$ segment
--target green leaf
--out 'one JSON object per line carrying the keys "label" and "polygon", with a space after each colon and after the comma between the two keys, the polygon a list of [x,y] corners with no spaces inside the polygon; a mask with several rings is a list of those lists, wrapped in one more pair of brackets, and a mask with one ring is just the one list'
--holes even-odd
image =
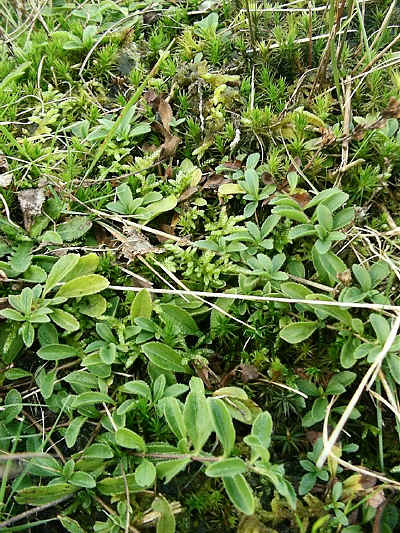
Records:
{"label": "green leaf", "polygon": [[77,357],[80,353],[78,349],[74,347],[68,345],[52,344],[44,346],[38,350],[37,355],[41,358],[47,360],[52,360],[54,361],[68,358]]}
{"label": "green leaf", "polygon": [[42,268],[36,265],[31,265],[23,274],[23,279],[34,283],[43,283],[47,280],[47,275],[46,271]]}
{"label": "green leaf", "polygon": [[109,281],[102,276],[95,274],[91,274],[86,276],[82,276],[68,282],[60,288],[56,295],[56,296],[68,298],[77,298],[94,294],[100,292],[108,287]]}
{"label": "green leaf", "polygon": [[195,335],[199,333],[199,329],[195,321],[192,317],[187,311],[172,304],[161,304],[161,309],[170,319],[177,328],[185,335]]}
{"label": "green leaf", "polygon": [[91,445],[85,450],[84,455],[85,457],[92,458],[109,459],[113,457],[114,455],[112,448],[106,444],[102,443],[96,443]]}
{"label": "green leaf", "polygon": [[333,217],[331,212],[325,205],[321,204],[317,207],[316,211],[317,217],[319,223],[327,232],[331,232],[333,229]]}
{"label": "green leaf", "polygon": [[78,416],[72,420],[67,429],[64,436],[66,444],[68,448],[72,448],[75,444],[79,434],[83,425],[86,421],[88,417],[82,416]]}
{"label": "green leaf", "polygon": [[209,398],[208,403],[210,410],[213,426],[217,436],[223,447],[225,457],[229,456],[233,449],[236,435],[231,416],[227,408],[221,399]]}
{"label": "green leaf", "polygon": [[16,380],[18,380],[25,377],[29,377],[32,376],[32,373],[23,369],[19,368],[10,368],[4,372],[4,375],[6,379],[11,381]]}
{"label": "green leaf", "polygon": [[149,342],[149,343],[142,345],[142,350],[152,363],[164,370],[175,372],[188,372],[187,368],[182,363],[182,358],[180,354],[167,345],[157,342]]}
{"label": "green leaf", "polygon": [[51,320],[60,327],[66,331],[71,332],[76,331],[80,329],[80,324],[78,320],[71,314],[60,309],[53,309],[53,313],[51,315]]}
{"label": "green leaf", "polygon": [[314,473],[309,472],[305,474],[302,478],[300,482],[299,489],[299,494],[302,496],[308,493],[314,486],[317,480],[317,475]]}
{"label": "green leaf", "polygon": [[355,215],[355,211],[353,207],[349,207],[341,210],[333,216],[333,229],[336,230],[340,229],[348,225],[353,220]]}
{"label": "green leaf", "polygon": [[347,369],[351,367],[355,364],[357,360],[354,354],[355,351],[360,344],[360,340],[353,337],[349,337],[343,345],[341,350],[340,357],[340,362],[342,367]]}
{"label": "green leaf", "polygon": [[72,270],[64,277],[64,281],[69,281],[78,277],[91,274],[97,270],[99,263],[100,259],[98,255],[94,253],[91,253],[84,256],[80,257],[78,262]]}
{"label": "green leaf", "polygon": [[320,277],[320,281],[323,283],[326,283],[332,286],[337,283],[337,275],[347,270],[347,266],[340,258],[330,251],[324,254],[320,255],[314,246],[312,252],[312,260],[315,267]]}
{"label": "green leaf", "polygon": [[333,394],[338,395],[343,393],[346,391],[346,387],[350,385],[356,378],[358,376],[354,373],[349,371],[340,372],[332,377],[329,382],[326,389],[326,394]]}
{"label": "green leaf", "polygon": [[92,392],[85,392],[77,396],[72,403],[72,408],[76,408],[84,406],[91,405],[98,403],[114,403],[112,399],[108,395],[104,393],[94,391]]}
{"label": "green leaf", "polygon": [[116,359],[117,353],[117,349],[115,344],[113,343],[112,343],[101,346],[99,353],[101,359],[104,364],[110,365],[114,363]]}
{"label": "green leaf", "polygon": [[20,330],[25,346],[29,348],[33,344],[34,340],[34,329],[31,323],[25,322],[21,328]]}
{"label": "green leaf", "polygon": [[153,306],[152,299],[150,294],[145,288],[138,293],[132,302],[130,312],[130,317],[132,325],[135,325],[134,320],[139,317],[141,317],[149,319],[151,315]]}
{"label": "green leaf", "polygon": [[123,392],[131,394],[136,394],[150,400],[151,398],[151,393],[149,385],[145,382],[141,380],[136,380],[127,382],[118,389]]}
{"label": "green leaf", "polygon": [[255,508],[255,500],[252,491],[247,482],[242,474],[236,476],[223,478],[223,483],[229,498],[238,510],[247,515],[251,515],[254,514]]}
{"label": "green leaf", "polygon": [[49,323],[40,325],[38,329],[38,338],[41,346],[45,346],[51,344],[59,344],[58,332],[54,325]]}
{"label": "green leaf", "polygon": [[50,503],[60,498],[73,493],[77,491],[77,488],[66,483],[56,483],[56,484],[41,486],[34,486],[25,488],[18,491],[15,499],[19,504],[40,505]]}
{"label": "green leaf", "polygon": [[68,254],[61,257],[53,266],[49,274],[44,288],[43,295],[44,296],[53,288],[75,267],[79,260],[80,256],[77,254]]}
{"label": "green leaf", "polygon": [[25,321],[25,317],[19,312],[13,309],[4,309],[0,310],[0,316],[7,319],[19,322],[23,322]]}
{"label": "green leaf", "polygon": [[143,208],[138,208],[135,215],[138,218],[143,221],[143,224],[146,224],[150,221],[158,216],[163,213],[171,210],[175,208],[177,204],[177,199],[173,194],[159,201],[153,203]]}
{"label": "green leaf", "polygon": [[258,415],[254,421],[252,426],[251,435],[255,436],[263,447],[266,449],[268,449],[270,445],[273,426],[272,418],[269,412],[265,411]]}
{"label": "green leaf", "polygon": [[42,368],[37,376],[36,381],[44,398],[47,399],[51,397],[53,393],[54,388],[57,375],[55,370],[49,371],[47,374],[43,368]]}
{"label": "green leaf", "polygon": [[187,432],[192,442],[194,449],[194,453],[199,453],[205,443],[208,439],[212,431],[212,423],[206,398],[203,394],[196,392],[190,392],[186,399],[184,410],[184,420]]}
{"label": "green leaf", "polygon": [[41,457],[36,457],[31,460],[28,465],[27,470],[28,473],[35,476],[48,477],[59,477],[62,470],[61,466],[58,461],[54,458],[49,456],[45,456]]}
{"label": "green leaf", "polygon": [[257,173],[254,169],[250,168],[245,170],[244,174],[246,187],[247,187],[247,191],[255,198],[253,199],[257,199],[258,195],[259,187],[259,177]]}
{"label": "green leaf", "polygon": [[287,342],[291,344],[295,344],[303,341],[310,337],[314,332],[317,328],[317,322],[299,322],[290,324],[286,326],[280,331],[279,336]]}
{"label": "green leaf", "polygon": [[10,73],[4,77],[0,83],[0,90],[2,91],[9,85],[14,81],[21,77],[25,72],[31,65],[33,63],[30,61],[26,61],[28,62],[24,62],[12,69]]}
{"label": "green leaf", "polygon": [[157,475],[167,483],[172,479],[180,472],[186,468],[186,466],[192,461],[189,459],[172,459],[174,460],[169,460],[161,462],[156,465]]}
{"label": "green leaf", "polygon": [[280,288],[283,294],[291,298],[298,299],[305,299],[308,295],[313,294],[311,290],[298,283],[292,282],[281,283]]}
{"label": "green leaf", "polygon": [[385,261],[379,261],[375,263],[374,263],[370,269],[369,272],[372,282],[372,284],[374,288],[389,275],[390,271],[390,269],[388,265]]}
{"label": "green leaf", "polygon": [[390,370],[391,376],[396,383],[400,385],[400,357],[397,355],[392,353],[388,353],[386,357],[386,361],[388,365]]}
{"label": "green leaf", "polygon": [[96,331],[99,336],[107,343],[117,342],[114,336],[111,328],[107,323],[103,322],[100,322],[96,324]]}
{"label": "green leaf", "polygon": [[4,410],[0,411],[0,415],[1,421],[7,424],[12,421],[18,416],[22,409],[22,397],[19,391],[15,389],[11,389],[5,397],[4,402]]}
{"label": "green leaf", "polygon": [[61,524],[65,529],[68,533],[85,533],[85,532],[81,527],[77,521],[69,517],[65,516],[58,515],[57,519],[58,518]]}
{"label": "green leaf", "polygon": [[[352,327],[352,317],[348,310],[343,308],[330,305],[313,305],[311,302],[310,306],[314,309],[315,312],[322,311],[328,315],[333,317],[342,322],[349,327]],[[313,294],[311,295],[307,295],[305,299],[316,300],[323,300],[333,302],[336,300],[325,294]]]}
{"label": "green leaf", "polygon": [[211,394],[215,397],[225,398],[225,397],[229,398],[233,398],[237,399],[246,400],[248,399],[248,396],[246,392],[242,389],[238,387],[230,386],[232,387],[224,387],[220,388],[215,391]]}
{"label": "green leaf", "polygon": [[292,240],[316,234],[316,230],[314,225],[310,224],[301,224],[291,228],[288,234],[289,239]]}
{"label": "green leaf", "polygon": [[133,431],[129,429],[125,428],[119,428],[115,433],[115,440],[118,445],[126,448],[138,450],[144,452],[146,448],[145,442],[144,442],[143,438]]}
{"label": "green leaf", "polygon": [[362,266],[357,264],[353,264],[352,267],[352,271],[361,287],[361,288],[364,292],[368,292],[372,287],[372,281],[368,271]]}
{"label": "green leaf", "polygon": [[125,477],[121,476],[105,478],[98,482],[96,488],[102,494],[110,496],[118,494],[125,494],[126,490],[125,483],[127,484],[130,492],[139,492],[143,491],[143,487],[139,486],[136,482],[135,475],[134,473],[130,474],[126,474]]}
{"label": "green leaf", "polygon": [[388,321],[384,317],[380,315],[375,313],[371,313],[369,320],[374,330],[378,340],[379,344],[384,345],[390,333],[390,327]]}
{"label": "green leaf", "polygon": [[273,213],[282,217],[285,217],[303,224],[308,224],[309,220],[305,213],[298,208],[294,208],[283,206],[277,206],[273,208]]}
{"label": "green leaf", "polygon": [[205,469],[205,474],[210,477],[232,477],[237,475],[242,474],[246,471],[246,466],[245,462],[241,459],[237,457],[233,457],[231,458],[223,459],[217,462],[212,463]]}
{"label": "green leaf", "polygon": [[158,496],[152,503],[152,509],[160,514],[157,524],[156,533],[175,533],[175,518],[170,505],[166,499],[162,496]]}
{"label": "green leaf", "polygon": [[69,242],[77,240],[90,230],[92,226],[92,223],[88,217],[84,216],[77,216],[75,215],[63,223],[56,226],[56,230],[61,236],[64,242]]}
{"label": "green leaf", "polygon": [[186,438],[186,429],[183,415],[182,410],[180,406],[180,402],[176,398],[170,397],[163,400],[164,414],[165,418],[171,430],[179,440]]}
{"label": "green leaf", "polygon": [[87,488],[93,488],[96,486],[96,482],[92,475],[88,473],[79,471],[80,472],[74,472],[69,480],[69,482],[73,485],[80,487]]}
{"label": "green leaf", "polygon": [[324,419],[326,411],[328,404],[328,400],[325,398],[318,398],[314,401],[311,412],[309,411],[303,418],[302,422],[304,427],[309,427]]}
{"label": "green leaf", "polygon": [[145,487],[153,485],[156,475],[156,469],[154,465],[148,459],[144,459],[136,469],[135,473],[136,481],[139,485]]}
{"label": "green leaf", "polygon": [[81,301],[79,309],[80,313],[84,314],[91,317],[96,318],[101,317],[105,313],[107,306],[107,302],[103,296],[99,294],[95,294],[86,297]]}

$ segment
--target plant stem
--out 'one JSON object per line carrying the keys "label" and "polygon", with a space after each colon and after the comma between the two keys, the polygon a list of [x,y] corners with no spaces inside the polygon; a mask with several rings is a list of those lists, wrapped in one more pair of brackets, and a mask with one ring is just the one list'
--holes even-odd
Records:
{"label": "plant stem", "polygon": [[30,509],[13,517],[8,520],[4,521],[0,523],[0,529],[2,529],[31,516],[49,508],[53,507],[71,498],[74,494],[69,494],[52,502]]}

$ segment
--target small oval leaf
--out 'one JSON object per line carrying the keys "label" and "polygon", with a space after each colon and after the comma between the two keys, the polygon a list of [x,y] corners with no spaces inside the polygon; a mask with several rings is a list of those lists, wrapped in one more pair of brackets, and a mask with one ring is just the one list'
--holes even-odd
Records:
{"label": "small oval leaf", "polygon": [[66,283],[59,290],[56,296],[68,298],[77,298],[94,294],[100,292],[108,287],[109,281],[101,275],[95,274],[89,274],[91,275],[82,276],[74,279]]}
{"label": "small oval leaf", "polygon": [[144,452],[146,448],[145,442],[144,442],[143,438],[133,431],[129,429],[125,428],[119,428],[115,433],[115,440],[118,445],[126,448],[139,450]]}

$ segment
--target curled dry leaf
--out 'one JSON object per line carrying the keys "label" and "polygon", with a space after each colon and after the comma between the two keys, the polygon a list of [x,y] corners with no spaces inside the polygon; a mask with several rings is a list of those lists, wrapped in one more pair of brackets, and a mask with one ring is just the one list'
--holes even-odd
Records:
{"label": "curled dry leaf", "polygon": [[126,228],[124,232],[126,236],[121,249],[123,255],[130,261],[134,259],[138,256],[145,255],[149,253],[161,253],[164,251],[152,245],[148,239],[141,233],[132,228]]}
{"label": "curled dry leaf", "polygon": [[162,99],[160,99],[158,106],[158,112],[160,116],[162,124],[165,130],[169,133],[170,133],[170,124],[173,118],[173,114],[172,109],[169,103]]}
{"label": "curled dry leaf", "polygon": [[189,199],[198,191],[198,187],[197,186],[193,186],[188,188],[181,194],[181,195],[178,200],[178,204],[179,203],[183,202]]}
{"label": "curled dry leaf", "polygon": [[6,188],[11,184],[13,177],[13,175],[9,170],[8,162],[6,158],[3,154],[0,154],[0,187]]}
{"label": "curled dry leaf", "polygon": [[260,375],[258,370],[254,365],[246,364],[240,364],[239,367],[240,372],[241,376],[243,382],[246,383],[250,381],[256,380],[259,376]]}
{"label": "curled dry leaf", "polygon": [[346,286],[350,286],[352,282],[352,277],[351,270],[349,269],[346,270],[337,274],[337,278],[342,284]]}
{"label": "curled dry leaf", "polygon": [[376,509],[385,502],[385,497],[384,492],[383,490],[379,490],[375,492],[374,492],[368,500],[368,505]]}
{"label": "curled dry leaf", "polygon": [[170,125],[173,118],[173,112],[170,104],[164,99],[157,95],[154,90],[148,90],[144,96],[145,100],[153,109],[158,115],[161,121],[162,122],[157,122],[152,126],[155,130],[162,134],[164,138],[164,142],[161,146],[161,153],[163,157],[172,157],[175,153],[181,141],[180,137],[172,134],[170,130]]}
{"label": "curled dry leaf", "polygon": [[396,100],[393,96],[391,97],[390,98],[389,103],[386,109],[381,113],[383,118],[400,118],[400,101]]}
{"label": "curled dry leaf", "polygon": [[32,224],[34,217],[41,214],[41,210],[44,202],[46,198],[43,188],[39,188],[35,189],[28,189],[21,191],[18,195],[18,199],[21,210],[23,214],[24,219],[24,223],[25,229],[29,230]]}
{"label": "curled dry leaf", "polygon": [[203,183],[202,189],[211,190],[218,189],[218,187],[224,183],[232,183],[232,180],[228,178],[221,174],[214,174],[208,178],[207,179],[204,184]]}

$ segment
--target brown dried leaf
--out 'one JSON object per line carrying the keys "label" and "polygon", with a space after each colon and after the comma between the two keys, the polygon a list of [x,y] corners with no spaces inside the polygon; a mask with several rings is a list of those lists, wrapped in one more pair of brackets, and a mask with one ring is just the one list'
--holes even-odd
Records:
{"label": "brown dried leaf", "polygon": [[291,198],[296,201],[301,208],[304,208],[308,203],[311,199],[311,197],[307,191],[302,191],[291,195]]}
{"label": "brown dried leaf", "polygon": [[323,146],[326,146],[331,144],[335,142],[336,138],[331,129],[324,129],[322,130],[322,134],[321,141]]}
{"label": "brown dried leaf", "polygon": [[271,185],[271,184],[275,185],[275,181],[271,173],[267,172],[263,172],[261,175],[261,179],[264,185]]}
{"label": "brown dried leaf", "polygon": [[[176,221],[175,224],[175,226],[172,225],[172,221],[171,224],[161,224],[160,228],[163,232],[171,235],[175,235],[174,229],[176,225]],[[161,243],[167,242],[169,240],[166,236],[160,235],[156,235],[157,240]]]}
{"label": "brown dried leaf", "polygon": [[221,174],[215,174],[211,176],[205,181],[205,182],[202,187],[204,189],[217,189],[221,184],[226,183],[230,183],[233,181]]}
{"label": "brown dried leaf", "polygon": [[171,165],[169,165],[165,171],[164,176],[165,179],[172,179],[173,175],[173,169]]}
{"label": "brown dried leaf", "polygon": [[158,112],[160,116],[164,128],[169,134],[170,132],[170,124],[173,118],[173,114],[172,109],[169,103],[162,99],[161,98],[158,107]]}
{"label": "brown dried leaf", "polygon": [[375,486],[377,481],[375,477],[364,475],[366,474],[360,474],[360,482],[363,489],[366,490],[371,488]]}
{"label": "brown dried leaf", "polygon": [[379,490],[372,494],[372,495],[368,500],[368,505],[376,509],[377,508],[385,502],[385,497],[384,492],[383,490]]}
{"label": "brown dried leaf", "polygon": [[18,195],[18,199],[21,210],[23,214],[24,219],[24,223],[25,229],[29,231],[33,221],[34,217],[41,214],[41,210],[46,198],[43,188],[37,188],[35,189],[28,189],[21,191]]}
{"label": "brown dried leaf", "polygon": [[352,281],[352,275],[350,270],[348,269],[343,272],[338,273],[337,275],[337,279],[346,286],[350,286]]}
{"label": "brown dried leaf", "polygon": [[382,113],[382,117],[385,118],[400,118],[400,103],[396,98],[392,97],[390,97],[389,103],[387,107]]}
{"label": "brown dried leaf", "polygon": [[122,244],[121,252],[129,261],[134,259],[138,256],[146,255],[148,253],[161,253],[164,251],[152,245],[148,239],[141,233],[130,227],[125,227],[124,232],[126,238]]}
{"label": "brown dried leaf", "polygon": [[185,201],[192,197],[198,190],[198,187],[189,187],[182,193],[178,200],[178,203],[184,202]]}
{"label": "brown dried leaf", "polygon": [[166,133],[165,136],[165,140],[161,147],[162,150],[162,154],[166,157],[170,157],[174,155],[181,141],[181,138],[177,136]]}
{"label": "brown dried leaf", "polygon": [[147,104],[154,104],[158,98],[157,94],[156,93],[152,88],[144,93],[144,98]]}
{"label": "brown dried leaf", "polygon": [[159,149],[156,145],[152,144],[150,144],[146,143],[142,145],[142,149],[144,153],[153,153]]}
{"label": "brown dried leaf", "polygon": [[241,364],[239,367],[241,375],[242,380],[244,383],[248,383],[250,381],[256,380],[259,376],[259,372],[257,368],[253,365],[247,364]]}
{"label": "brown dried leaf", "polygon": [[238,160],[236,160],[232,162],[225,162],[223,165],[224,167],[229,168],[236,170],[236,169],[240,169],[243,165],[242,161]]}
{"label": "brown dried leaf", "polygon": [[293,161],[290,165],[288,169],[288,173],[293,172],[297,172],[299,168],[300,170],[301,168],[301,161],[300,157],[296,156]]}

